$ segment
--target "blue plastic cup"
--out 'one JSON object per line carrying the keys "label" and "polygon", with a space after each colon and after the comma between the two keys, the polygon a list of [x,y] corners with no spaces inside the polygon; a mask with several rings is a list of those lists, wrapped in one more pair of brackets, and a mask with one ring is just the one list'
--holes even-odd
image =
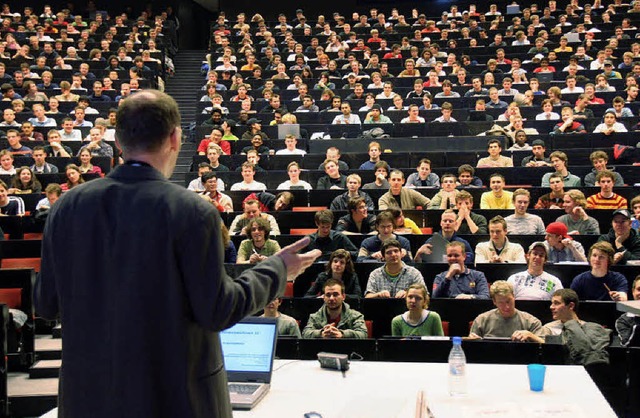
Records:
{"label": "blue plastic cup", "polygon": [[543,391],[544,387],[545,374],[546,370],[546,366],[541,364],[529,364],[527,368],[528,372],[530,390],[532,391],[539,392]]}

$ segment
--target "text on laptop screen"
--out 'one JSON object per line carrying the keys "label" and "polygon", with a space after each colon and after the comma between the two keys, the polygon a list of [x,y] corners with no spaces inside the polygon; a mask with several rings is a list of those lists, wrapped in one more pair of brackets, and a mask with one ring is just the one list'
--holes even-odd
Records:
{"label": "text on laptop screen", "polygon": [[238,372],[269,372],[270,370],[273,353],[276,328],[275,324],[238,323],[232,327],[220,333],[220,336],[224,359],[224,364],[227,371]]}

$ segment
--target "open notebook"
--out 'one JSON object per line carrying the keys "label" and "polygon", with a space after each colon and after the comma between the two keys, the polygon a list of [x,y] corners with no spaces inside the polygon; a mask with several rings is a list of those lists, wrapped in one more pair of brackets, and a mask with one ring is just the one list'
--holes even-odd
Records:
{"label": "open notebook", "polygon": [[229,391],[232,409],[251,409],[266,395],[270,387],[277,334],[277,324],[274,318],[248,317],[230,328],[220,333],[225,368],[227,373]]}

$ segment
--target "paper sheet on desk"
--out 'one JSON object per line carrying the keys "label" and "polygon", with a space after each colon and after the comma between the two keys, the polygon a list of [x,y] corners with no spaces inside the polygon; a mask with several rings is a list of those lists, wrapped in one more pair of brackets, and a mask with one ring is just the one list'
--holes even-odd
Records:
{"label": "paper sheet on desk", "polygon": [[464,418],[481,418],[485,417],[498,418],[511,418],[515,417],[528,418],[584,418],[583,412],[577,405],[565,404],[547,404],[542,401],[539,405],[531,406],[520,406],[515,403],[485,404],[467,405],[462,408]]}

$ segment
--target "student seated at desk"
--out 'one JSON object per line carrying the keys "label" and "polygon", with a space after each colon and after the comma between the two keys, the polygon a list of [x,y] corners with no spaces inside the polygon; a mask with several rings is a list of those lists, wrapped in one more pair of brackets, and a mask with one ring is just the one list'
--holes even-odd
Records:
{"label": "student seated at desk", "polygon": [[621,187],[619,186],[624,186],[624,181],[621,175],[615,171],[615,167],[607,167],[608,160],[609,158],[606,152],[600,150],[590,153],[590,160],[594,168],[593,168],[591,172],[586,175],[584,179],[584,186],[593,187],[599,185],[596,179],[597,174],[604,171],[611,171],[614,175],[614,186]]}
{"label": "student seated at desk", "polygon": [[455,227],[456,233],[461,234],[487,234],[487,219],[483,216],[472,212],[473,204],[473,196],[465,190],[461,190],[456,197],[456,207],[458,211]]}
{"label": "student seated at desk", "polygon": [[373,213],[369,213],[366,201],[363,197],[359,196],[358,197],[350,198],[347,205],[347,209],[350,214],[345,215],[339,219],[335,228],[337,232],[340,232],[346,235],[353,234],[368,234],[375,233],[375,223],[376,217]]}
{"label": "student seated at desk", "polygon": [[592,209],[605,209],[609,210],[626,209],[628,205],[627,199],[615,193],[613,190],[615,179],[615,174],[607,170],[599,172],[596,176],[596,181],[600,188],[600,192],[592,195],[587,198],[587,208]]}
{"label": "student seated at desk", "polygon": [[343,211],[348,209],[348,204],[349,200],[357,197],[361,197],[366,201],[367,209],[373,212],[375,208],[373,201],[368,194],[360,190],[361,182],[361,177],[357,174],[350,174],[346,179],[346,184],[347,192],[335,197],[330,204],[330,211]]}
{"label": "student seated at desk", "polygon": [[494,173],[489,177],[491,191],[485,192],[481,195],[480,209],[514,209],[513,202],[513,193],[508,191],[504,190],[505,183],[505,179],[503,175],[498,173]]}
{"label": "student seated at desk", "polygon": [[546,167],[551,166],[551,162],[549,158],[545,156],[546,149],[546,145],[544,141],[540,139],[537,139],[532,142],[532,155],[525,157],[520,164],[524,167]]}
{"label": "student seated at desk", "polygon": [[431,162],[428,158],[424,158],[419,161],[419,164],[417,168],[417,172],[410,174],[406,181],[406,187],[409,188],[432,187],[440,187],[440,180],[437,174],[436,174],[431,171]]}
{"label": "student seated at desk", "polygon": [[626,132],[628,131],[625,125],[617,121],[615,112],[611,111],[606,111],[603,119],[603,123],[597,125],[593,132],[594,133],[602,133],[606,135],[610,135],[613,133],[622,132]]}
{"label": "student seated at desk", "polygon": [[392,208],[388,210],[390,210],[394,218],[394,233],[399,234],[409,234],[422,235],[422,231],[417,225],[414,221],[409,218],[404,216],[402,209],[398,208]]}
{"label": "student seated at desk", "polygon": [[513,167],[513,159],[509,157],[501,155],[502,149],[502,142],[498,139],[490,139],[487,144],[489,156],[479,159],[477,163],[477,167]]}
{"label": "student seated at desk", "polygon": [[241,242],[238,250],[237,259],[237,264],[256,264],[266,259],[280,250],[280,246],[278,242],[269,238],[270,232],[270,226],[268,221],[262,218],[257,217],[252,219],[244,228],[244,234],[249,237]]}
{"label": "student seated at desk", "polygon": [[510,242],[507,237],[507,224],[503,217],[498,215],[493,218],[489,221],[489,228],[490,240],[486,242],[481,242],[477,244],[475,251],[476,263],[525,263],[524,250],[520,244]]}
{"label": "student seated at desk", "polygon": [[[582,183],[581,179],[577,176],[572,174],[568,171],[568,158],[567,154],[561,151],[554,151],[550,156],[551,163],[555,170],[563,176],[563,182],[566,187],[581,187]],[[542,178],[541,187],[549,187],[549,179],[552,173],[546,173]]]}
{"label": "student seated at desk", "polygon": [[406,265],[403,261],[402,253],[404,250],[399,241],[395,239],[388,239],[383,242],[380,252],[383,256],[385,264],[371,272],[367,284],[365,292],[365,298],[404,298],[406,295],[406,289],[412,284],[418,283],[425,287],[423,275],[414,267]]}
{"label": "student seated at desk", "polygon": [[600,236],[598,242],[608,242],[614,248],[615,252],[613,259],[613,264],[623,265],[632,260],[640,260],[640,235],[637,230],[632,228],[632,216],[628,209],[618,209],[612,213],[611,228],[608,233]]}
{"label": "student seated at desk", "polygon": [[317,190],[340,189],[346,189],[346,176],[340,173],[339,169],[338,160],[326,159],[323,164],[326,175],[322,177],[318,180],[316,188]]}
{"label": "student seated at desk", "polygon": [[387,180],[390,170],[389,164],[386,162],[381,160],[376,163],[374,167],[375,179],[373,182],[367,183],[362,186],[363,189],[377,189],[388,190],[390,186]]}
{"label": "student seated at desk", "polygon": [[346,236],[339,232],[332,229],[334,218],[332,211],[326,209],[315,212],[314,219],[317,231],[309,235],[310,240],[309,245],[305,248],[305,252],[315,249],[321,250],[322,254],[317,261],[328,260],[333,252],[338,249],[344,249],[350,252],[353,258],[357,256],[358,250],[356,246]]}
{"label": "student seated at desk", "polygon": [[545,230],[544,222],[542,220],[539,216],[528,213],[527,212],[530,202],[530,193],[527,189],[518,188],[513,193],[514,214],[510,215],[505,218],[507,225],[508,234],[515,235],[543,235]]}
{"label": "student seated at desk", "polygon": [[481,179],[475,175],[475,169],[471,165],[467,164],[462,164],[458,169],[458,176],[456,184],[457,188],[483,188],[483,183]]}
{"label": "student seated at desk", "polygon": [[341,281],[333,279],[328,279],[323,288],[323,292],[324,305],[315,313],[311,314],[307,323],[302,333],[303,338],[349,338],[362,339],[367,338],[368,334],[363,314],[353,309],[345,302],[345,290],[344,285]]}
{"label": "student seated at desk", "polygon": [[628,283],[626,277],[620,273],[609,270],[613,264],[615,251],[609,242],[599,241],[592,245],[589,251],[588,258],[591,269],[576,276],[571,283],[571,287],[578,295],[581,300],[620,301],[626,301],[627,297]]}
{"label": "student seated at desk", "polygon": [[368,237],[362,241],[357,257],[357,262],[380,262],[384,260],[384,255],[381,250],[383,243],[390,239],[395,239],[401,244],[401,256],[405,262],[412,262],[412,256],[410,243],[407,239],[394,233],[394,223],[395,219],[391,210],[384,210],[377,215],[375,222],[376,235]]}
{"label": "student seated at desk", "polygon": [[276,220],[271,214],[261,212],[261,202],[256,199],[248,199],[243,202],[243,213],[235,217],[231,224],[229,231],[231,235],[236,235],[244,233],[244,227],[247,226],[252,219],[260,217],[268,221],[270,225],[270,232],[274,235],[280,235],[280,230]]}
{"label": "student seated at desk", "polygon": [[287,169],[287,173],[290,179],[278,185],[277,190],[284,190],[299,189],[312,190],[312,186],[307,182],[303,180],[300,180],[300,174],[301,170],[298,162],[293,161],[288,164]]}
{"label": "student seated at desk", "polygon": [[[451,209],[446,209],[441,215],[440,225],[441,229],[439,232],[435,232],[433,235],[439,235],[448,242],[459,242],[463,244],[465,248],[466,257],[468,261],[468,263],[473,264],[474,260],[474,256],[473,251],[469,243],[464,239],[457,236],[455,228],[457,217],[456,213]],[[414,262],[421,262],[423,254],[428,255],[432,254],[433,248],[433,236],[426,240],[426,241],[417,251],[414,258]]]}
{"label": "student seated at desk", "polygon": [[385,210],[391,207],[400,207],[404,210],[413,210],[420,206],[425,209],[430,203],[430,199],[415,190],[403,186],[404,182],[404,173],[400,170],[395,169],[391,171],[389,179],[390,188],[388,192],[381,196],[378,202],[378,206],[379,210]]}
{"label": "student seated at desk", "polygon": [[287,336],[301,338],[301,333],[296,319],[288,315],[279,312],[278,309],[281,303],[281,298],[276,298],[264,307],[264,312],[260,317],[276,318],[277,324],[277,336]]}
{"label": "student seated at desk", "polygon": [[424,285],[420,284],[412,284],[407,288],[405,299],[408,311],[393,318],[391,324],[392,335],[405,337],[408,336],[444,336],[441,319],[438,313],[427,310],[430,300],[428,292]]}
{"label": "student seated at desk", "polygon": [[548,254],[548,263],[557,263],[569,261],[586,262],[585,252],[581,243],[574,240],[568,233],[568,229],[566,225],[560,222],[551,222],[546,228],[545,240],[544,244]]}
{"label": "student seated at desk", "polygon": [[611,330],[607,329],[600,324],[581,320],[577,314],[579,299],[575,291],[568,289],[560,289],[553,292],[550,308],[554,321],[543,325],[541,333],[536,333],[526,330],[516,331],[513,336],[514,341],[530,341],[538,343],[545,343],[545,336],[560,336],[562,343],[567,345],[569,354],[567,364],[577,364],[587,366],[598,364],[609,365],[609,356],[606,350],[610,343]]}
{"label": "student seated at desk", "polygon": [[338,249],[332,253],[326,265],[325,271],[320,273],[309,289],[303,297],[321,297],[325,283],[330,279],[339,280],[344,284],[346,296],[350,298],[358,298],[362,297],[362,291],[359,283],[359,279],[354,266],[350,252],[343,249]]}
{"label": "student seated at desk", "polygon": [[455,208],[455,200],[459,192],[456,188],[456,176],[450,172],[443,174],[440,182],[441,188],[431,200],[428,207],[430,209],[450,209]]}
{"label": "student seated at desk", "polygon": [[[640,345],[640,316],[630,313],[625,313],[616,320],[615,327],[621,342],[621,344],[625,346],[630,345],[636,346]],[[634,300],[640,300],[640,274],[634,280],[632,286],[632,294]]]}
{"label": "student seated at desk", "polygon": [[436,275],[433,286],[433,297],[438,298],[477,299],[489,299],[489,290],[487,281],[483,272],[467,268],[465,264],[467,256],[465,246],[462,242],[453,241],[448,244],[446,250],[447,263],[449,264],[449,270]]}
{"label": "student seated at desk", "polygon": [[537,300],[550,300],[552,294],[555,290],[563,288],[561,281],[556,277],[544,271],[545,264],[548,259],[548,254],[544,242],[538,241],[531,244],[526,255],[527,265],[527,270],[513,274],[507,280],[514,288],[514,294],[516,299]]}
{"label": "student seated at desk", "polygon": [[598,221],[594,218],[589,216],[585,211],[587,203],[585,196],[580,190],[573,189],[565,192],[563,199],[563,208],[566,213],[557,218],[555,222],[561,222],[568,226],[569,234],[593,234],[600,235],[600,229]]}
{"label": "student seated at desk", "polygon": [[473,322],[469,338],[474,339],[489,337],[508,338],[522,340],[521,336],[522,331],[527,331],[536,336],[544,336],[540,320],[528,313],[516,309],[514,291],[511,284],[503,280],[498,280],[493,283],[490,288],[490,296],[496,308],[487,312],[478,315]]}
{"label": "student seated at desk", "polygon": [[562,107],[561,116],[561,122],[556,124],[553,130],[550,134],[558,135],[565,134],[583,134],[587,133],[587,132],[583,124],[575,120],[573,116],[573,110],[570,106]]}

